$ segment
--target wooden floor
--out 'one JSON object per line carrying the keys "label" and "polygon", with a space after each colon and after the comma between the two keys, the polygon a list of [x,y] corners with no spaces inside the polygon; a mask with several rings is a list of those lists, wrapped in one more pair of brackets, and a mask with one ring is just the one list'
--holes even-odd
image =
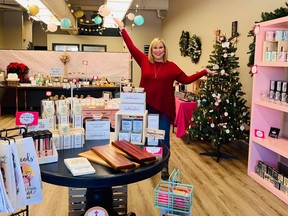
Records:
{"label": "wooden floor", "polygon": [[[170,170],[174,169],[180,169],[181,173],[181,182],[187,184],[192,184],[195,188],[193,203],[193,216],[276,216],[280,215],[284,216],[288,216],[288,206],[275,196],[254,181],[246,174],[247,170],[247,153],[243,152],[243,148],[236,144],[225,147],[223,151],[238,157],[238,159],[221,159],[218,164],[214,157],[200,156],[199,153],[204,152],[211,152],[215,149],[208,144],[194,142],[187,144],[186,140],[177,138],[172,132],[171,139],[171,149]],[[160,180],[160,174],[151,178],[128,186],[128,211],[133,211],[138,216],[160,216],[160,210],[155,208],[153,198],[154,194],[153,189]],[[30,206],[30,216],[68,216],[68,201],[67,188],[43,183],[43,192],[44,198],[43,202],[36,204]],[[15,119],[11,116],[2,116],[0,119],[0,128],[5,128],[14,127]]]}

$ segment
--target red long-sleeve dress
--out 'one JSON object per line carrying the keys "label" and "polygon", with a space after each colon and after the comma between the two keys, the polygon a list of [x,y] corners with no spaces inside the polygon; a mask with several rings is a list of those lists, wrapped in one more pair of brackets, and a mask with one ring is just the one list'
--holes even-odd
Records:
{"label": "red long-sleeve dress", "polygon": [[175,107],[174,86],[173,88],[174,81],[184,84],[189,84],[207,74],[207,70],[205,69],[195,74],[188,76],[174,63],[170,61],[164,63],[158,62],[153,63],[149,62],[148,57],[141,51],[136,47],[125,29],[124,28],[121,32],[124,40],[132,56],[140,67],[141,69],[141,74],[140,87],[144,87],[146,94],[146,103],[153,107],[156,110],[169,116],[172,122],[175,118]]}

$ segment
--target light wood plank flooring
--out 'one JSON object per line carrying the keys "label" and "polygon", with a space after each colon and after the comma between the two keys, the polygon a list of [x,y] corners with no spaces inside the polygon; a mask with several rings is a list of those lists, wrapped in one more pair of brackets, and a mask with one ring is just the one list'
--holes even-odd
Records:
{"label": "light wood plank flooring", "polygon": [[[279,216],[288,216],[288,209],[286,204],[254,181],[247,175],[247,153],[243,152],[243,148],[235,144],[227,146],[223,151],[238,157],[238,159],[221,159],[218,164],[214,157],[200,156],[199,153],[214,151],[214,147],[209,144],[193,142],[187,144],[186,140],[177,138],[175,134],[171,133],[171,148],[170,171],[175,168],[181,170],[181,182],[187,184],[192,184],[195,188],[193,203],[193,216]],[[151,178],[128,186],[128,211],[133,211],[138,216],[156,216],[160,215],[160,210],[155,208],[153,198],[154,194],[153,189],[160,180],[160,174]],[[43,183],[43,189],[44,201],[30,206],[30,216],[68,216],[68,193],[66,188]],[[0,129],[5,128],[14,127],[15,119],[11,116],[2,116],[0,119]]]}

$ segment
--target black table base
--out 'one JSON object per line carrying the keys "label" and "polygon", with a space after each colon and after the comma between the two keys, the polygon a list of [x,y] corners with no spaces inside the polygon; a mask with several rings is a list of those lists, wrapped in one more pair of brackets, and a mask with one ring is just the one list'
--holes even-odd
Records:
{"label": "black table base", "polygon": [[100,206],[107,210],[109,216],[118,216],[118,213],[113,210],[113,195],[112,188],[108,187],[109,188],[87,188],[86,193],[86,207],[85,212],[91,208],[96,206]]}

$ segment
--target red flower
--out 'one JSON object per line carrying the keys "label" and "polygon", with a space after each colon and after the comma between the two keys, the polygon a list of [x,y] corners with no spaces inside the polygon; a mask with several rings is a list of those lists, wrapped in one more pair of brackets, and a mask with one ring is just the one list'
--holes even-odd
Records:
{"label": "red flower", "polygon": [[7,73],[17,73],[17,75],[27,74],[29,73],[29,69],[25,64],[16,62],[11,62],[7,67]]}

